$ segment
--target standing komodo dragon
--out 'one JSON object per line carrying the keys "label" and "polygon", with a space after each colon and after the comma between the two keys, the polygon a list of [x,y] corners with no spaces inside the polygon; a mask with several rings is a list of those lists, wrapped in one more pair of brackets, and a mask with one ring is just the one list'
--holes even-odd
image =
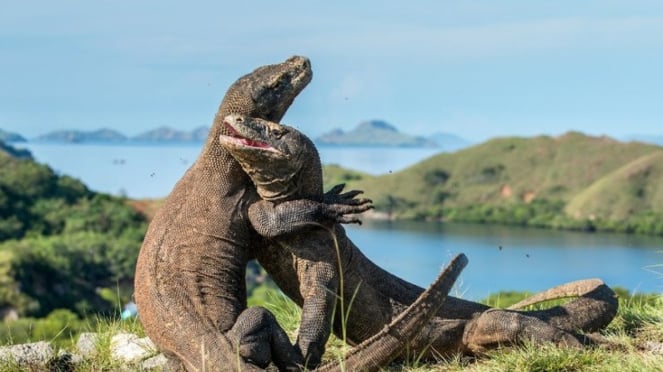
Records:
{"label": "standing komodo dragon", "polygon": [[[271,314],[263,308],[246,308],[245,270],[248,260],[253,258],[264,242],[251,228],[247,215],[249,205],[260,200],[251,181],[229,153],[218,144],[218,137],[227,132],[221,119],[229,113],[240,113],[279,121],[297,95],[309,82],[312,74],[309,61],[302,57],[293,57],[280,64],[261,67],[236,81],[228,90],[221,104],[206,143],[198,159],[177,184],[151,223],[138,258],[135,280],[135,298],[144,330],[169,360],[169,369],[179,370],[183,367],[189,371],[258,370],[273,362],[280,370],[299,370],[303,362],[301,354],[290,342]],[[465,264],[465,256],[460,256],[450,266],[416,302],[373,339],[361,345],[346,359],[346,364],[360,369],[373,369],[389,361],[397,350],[429,321],[441,304]],[[345,214],[363,212],[367,207],[360,201],[335,198],[336,204],[300,200],[284,203],[274,213],[283,213],[294,223],[323,223],[346,222]],[[340,366],[328,365],[324,370],[340,370]]]}
{"label": "standing komodo dragon", "polygon": [[[322,173],[317,151],[310,140],[293,128],[247,116],[233,115],[225,118],[226,125],[233,128],[231,136],[221,136],[220,140],[239,162],[255,184],[263,201],[251,205],[249,215],[253,226],[261,234],[271,239],[273,243],[258,253],[258,259],[282,290],[307,312],[308,292],[317,292],[304,277],[310,271],[308,262],[316,260],[316,252],[327,252],[322,246],[330,244],[329,234],[290,234],[292,227],[280,225],[264,212],[276,207],[285,200],[304,198],[333,200],[335,194],[340,200],[355,198],[357,191],[341,194],[342,186],[338,186],[322,196]],[[613,291],[599,280],[595,279],[565,284],[535,296],[534,301],[565,297],[579,297],[568,303],[545,310],[517,312],[511,309],[492,309],[484,305],[456,298],[449,297],[437,314],[410,347],[419,352],[428,349],[428,355],[446,355],[457,352],[478,353],[495,346],[529,340],[579,346],[583,340],[575,331],[591,332],[606,326],[616,314],[617,300]],[[341,313],[346,315],[345,329],[348,343],[356,344],[376,333],[420,294],[422,289],[383,270],[366,258],[346,236],[342,227],[338,224],[333,226],[344,283],[339,292],[346,297],[345,304],[352,303],[349,309],[340,309],[341,302],[337,302],[333,331],[339,336],[343,336]],[[301,317],[330,317],[328,313],[316,313],[312,307],[310,313]],[[317,260],[328,266],[329,257],[319,254]],[[303,260],[296,256],[303,250],[311,253]],[[309,340],[325,338],[308,335]],[[311,345],[311,349],[320,348],[324,345]],[[533,301],[525,301],[522,306],[528,305]],[[317,303],[326,303],[321,298]],[[323,328],[315,332],[326,332]],[[319,306],[318,311],[327,307]]]}
{"label": "standing komodo dragon", "polygon": [[[263,368],[272,360],[281,369],[295,369],[301,360],[270,312],[260,308],[246,308],[245,270],[247,262],[254,257],[251,235],[255,235],[246,221],[246,207],[257,198],[254,187],[241,168],[225,149],[218,145],[218,136],[225,133],[222,118],[230,113],[240,113],[276,121],[280,120],[297,95],[311,81],[312,73],[308,58],[295,56],[279,64],[263,66],[237,80],[228,90],[218,110],[207,141],[195,162],[175,186],[150,224],[138,257],[135,279],[135,298],[140,318],[146,333],[167,357],[174,370],[182,366],[191,371],[238,369],[255,370],[256,366],[243,362],[239,356],[251,358],[250,362]],[[241,338],[253,340],[246,345]],[[264,350],[264,342],[273,346]]]}

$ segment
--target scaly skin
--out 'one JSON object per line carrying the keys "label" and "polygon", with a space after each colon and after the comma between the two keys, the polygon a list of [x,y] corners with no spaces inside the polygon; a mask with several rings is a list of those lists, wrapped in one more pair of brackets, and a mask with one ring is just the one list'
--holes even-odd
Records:
{"label": "scaly skin", "polygon": [[[232,369],[246,371],[259,370],[272,361],[281,369],[297,369],[302,360],[269,312],[260,308],[246,309],[245,271],[247,262],[254,257],[253,233],[247,221],[247,206],[259,198],[246,174],[225,149],[218,144],[218,137],[227,132],[221,121],[227,114],[238,113],[278,121],[298,94],[310,81],[312,74],[309,61],[302,57],[291,57],[283,63],[261,67],[236,81],[227,91],[212,125],[209,137],[196,161],[176,185],[150,224],[137,261],[135,281],[135,299],[145,332],[170,360],[174,369],[185,368],[190,371],[212,371]],[[244,360],[248,355],[250,363]]]}
{"label": "scaly skin", "polygon": [[[267,121],[259,122],[266,126],[248,127],[253,121],[242,122],[242,117],[238,115],[229,115],[224,122],[232,135],[220,136],[220,142],[235,158],[252,178],[262,199],[249,207],[249,216],[253,227],[261,236],[278,239],[274,240],[284,251],[293,253],[293,262],[297,269],[300,294],[303,300],[301,321],[296,346],[303,354],[306,368],[315,368],[320,364],[326,342],[331,331],[331,318],[337,299],[337,294],[340,278],[333,238],[329,232],[333,224],[319,226],[310,222],[316,220],[317,209],[313,208],[306,210],[306,206],[315,207],[310,201],[322,202],[322,183],[308,181],[321,178],[321,167],[301,167],[301,158],[311,159],[311,163],[320,164],[316,151],[296,151],[315,149],[306,137],[291,138],[296,132],[285,132],[289,129]],[[245,141],[251,136],[245,132],[252,129],[261,130],[274,137],[284,136],[284,146],[290,143],[296,144],[288,151],[275,151],[273,147],[263,147],[261,142]],[[371,208],[368,199],[355,201],[360,212]],[[298,214],[293,214],[291,209],[283,206],[299,203]],[[251,167],[255,163],[262,163],[268,167]],[[300,141],[308,141],[306,148],[298,145]],[[347,218],[345,222],[359,222],[355,219]],[[286,267],[291,262],[279,262]]]}
{"label": "scaly skin", "polygon": [[[317,152],[311,141],[293,128],[255,118],[234,115],[226,118],[226,122],[235,128],[235,142],[243,138],[253,141],[237,147],[232,152],[255,184],[263,200],[249,207],[249,216],[252,224],[259,234],[270,238],[273,243],[258,252],[258,259],[282,290],[304,309],[303,317],[328,317],[327,307],[307,308],[307,294],[311,283],[304,278],[312,261],[329,262],[327,245],[337,246],[343,283],[339,291],[346,299],[353,298],[346,325],[348,342],[355,345],[377,333],[420,295],[422,289],[385,271],[366,258],[347,237],[342,227],[337,224],[332,227],[336,240],[330,244],[330,238],[320,234],[292,233],[298,228],[291,223],[283,224],[284,218],[273,219],[267,211],[282,200],[302,198],[329,202],[353,199],[359,192],[353,191],[341,195],[342,185],[323,195],[321,168]],[[479,353],[497,345],[511,344],[527,340],[577,346],[584,340],[576,335],[576,331],[591,332],[606,326],[616,314],[617,301],[614,293],[599,280],[572,283],[547,292],[534,301],[549,299],[564,293],[573,293],[580,297],[564,305],[541,311],[520,311],[493,309],[481,304],[450,297],[438,311],[436,316],[408,346],[413,353],[427,349],[428,355],[447,355],[458,352]],[[333,329],[337,335],[342,335],[342,310],[337,302]],[[297,254],[289,254],[284,245]],[[300,257],[308,251],[305,261]],[[308,335],[309,339],[315,339],[315,335]]]}
{"label": "scaly skin", "polygon": [[[222,121],[223,117],[231,113],[239,113],[279,121],[297,95],[309,82],[312,74],[309,61],[302,57],[293,57],[280,64],[264,66],[237,80],[228,90],[219,108],[208,139],[197,160],[176,185],[151,223],[140,251],[135,275],[135,298],[144,330],[171,362],[168,369],[198,371],[241,370],[245,371],[262,370],[272,361],[281,370],[299,370],[303,364],[302,355],[289,341],[271,313],[262,308],[246,308],[245,272],[247,263],[265,243],[251,228],[248,219],[248,206],[260,200],[253,185],[239,165],[217,141],[219,135],[229,134]],[[366,209],[351,198],[334,203],[322,203],[303,200],[281,203],[284,214],[310,222],[325,224],[344,222],[346,213],[358,213]],[[316,212],[312,216],[300,214],[300,210]]]}
{"label": "scaly skin", "polygon": [[[293,253],[300,280],[300,292],[303,298],[303,308],[297,343],[304,356],[306,368],[315,368],[319,365],[331,327],[331,319],[337,299],[338,284],[343,279],[337,265],[337,258],[333,238],[329,232],[333,224],[322,225],[310,223],[317,220],[315,207],[322,194],[321,182],[308,182],[312,179],[321,178],[321,169],[313,167],[300,168],[302,156],[316,164],[320,164],[316,151],[295,151],[315,149],[308,139],[277,124],[266,121],[261,121],[265,126],[251,126],[254,121],[243,122],[242,115],[229,115],[224,121],[232,135],[220,136],[220,142],[236,159],[252,178],[262,199],[249,207],[249,215],[253,226],[261,235],[275,239],[282,248]],[[431,318],[442,303],[466,260],[463,256],[451,264],[452,281],[443,276],[409,308],[377,336],[372,337],[356,347],[345,361],[346,368],[362,370],[380,367],[392,360],[400,350]],[[281,151],[264,143],[250,140],[255,137],[245,133],[255,129],[277,138],[284,137],[283,147],[293,144],[291,148]],[[334,194],[334,202],[343,201],[350,209],[353,203],[361,211],[369,209],[369,199],[344,199]],[[358,222],[355,218],[343,216],[338,219],[344,222]],[[298,203],[297,213],[283,206]],[[254,168],[250,166],[257,161],[270,166]],[[307,140],[306,149],[298,145]],[[325,371],[336,366],[324,366]],[[445,291],[438,291],[440,285]]]}

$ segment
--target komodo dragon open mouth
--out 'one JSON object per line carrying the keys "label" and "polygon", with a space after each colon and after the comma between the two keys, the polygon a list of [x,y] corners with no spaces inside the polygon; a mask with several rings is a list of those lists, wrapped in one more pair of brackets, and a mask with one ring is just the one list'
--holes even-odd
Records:
{"label": "komodo dragon open mouth", "polygon": [[233,127],[228,121],[224,120],[223,123],[229,134],[220,136],[220,140],[237,146],[263,149],[264,150],[278,152],[278,151],[270,145],[264,142],[253,140],[244,136]]}

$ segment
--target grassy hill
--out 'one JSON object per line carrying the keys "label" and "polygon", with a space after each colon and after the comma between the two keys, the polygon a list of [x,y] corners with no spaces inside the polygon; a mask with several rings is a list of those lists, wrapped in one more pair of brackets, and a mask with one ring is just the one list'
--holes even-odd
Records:
{"label": "grassy hill", "polygon": [[399,172],[374,177],[365,174],[326,170],[328,184],[347,182],[349,187],[361,189],[375,202],[377,212],[391,218],[426,218],[473,222],[493,222],[566,228],[599,229],[646,232],[663,234],[663,223],[655,223],[644,231],[633,226],[663,216],[663,190],[658,186],[663,178],[663,147],[635,142],[624,143],[605,137],[590,137],[574,131],[558,137],[543,136],[531,138],[512,137],[495,139],[457,152],[440,154]]}
{"label": "grassy hill", "polygon": [[601,216],[605,218],[620,219],[628,218],[632,214],[638,211],[645,211],[658,212],[663,211],[663,190],[660,186],[663,182],[663,151],[659,150],[649,154],[642,156],[599,179],[591,185],[583,190],[570,200],[565,209],[567,213],[575,217],[593,218],[591,216]]}
{"label": "grassy hill", "polygon": [[19,315],[42,317],[59,309],[65,309],[79,316],[113,313],[119,301],[130,299],[136,257],[147,225],[146,218],[129,205],[125,199],[95,192],[89,189],[77,179],[56,173],[48,166],[35,162],[26,154],[19,152],[8,145],[0,143],[0,313],[15,312]]}

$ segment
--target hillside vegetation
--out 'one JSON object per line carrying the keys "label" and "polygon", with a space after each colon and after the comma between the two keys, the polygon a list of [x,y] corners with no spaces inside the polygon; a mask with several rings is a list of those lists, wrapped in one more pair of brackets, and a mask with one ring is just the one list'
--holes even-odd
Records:
{"label": "hillside vegetation", "polygon": [[145,217],[129,206],[125,199],[91,191],[77,179],[56,174],[47,166],[37,163],[25,156],[19,158],[14,155],[15,151],[6,151],[0,146],[0,284],[0,312],[3,316],[12,313],[22,316],[43,317],[60,308],[80,317],[93,314],[107,314],[117,309],[118,303],[128,300],[131,290],[135,261],[147,224]]}
{"label": "hillside vegetation", "polygon": [[[78,333],[92,330],[111,319],[116,319],[121,310],[121,306],[131,300],[136,260],[147,225],[148,218],[154,214],[161,201],[133,201],[89,190],[82,182],[69,176],[57,174],[47,166],[33,161],[30,153],[0,142],[0,320],[5,320],[0,329],[0,345],[41,340],[53,341],[59,345],[70,344]],[[247,276],[250,281],[247,290],[253,290],[257,282],[265,282],[264,274],[256,264],[251,264]]]}
{"label": "hillside vegetation", "polygon": [[548,227],[592,230],[596,229],[657,234],[663,234],[663,189],[659,186],[663,180],[663,147],[635,142],[624,143],[605,137],[591,137],[573,131],[559,137],[542,136],[533,138],[512,137],[495,139],[457,152],[440,154],[402,171],[391,174],[376,176],[326,167],[326,186],[341,182],[348,182],[348,187],[361,189],[375,202],[377,215],[388,218],[438,219],[452,221],[515,224]]}

